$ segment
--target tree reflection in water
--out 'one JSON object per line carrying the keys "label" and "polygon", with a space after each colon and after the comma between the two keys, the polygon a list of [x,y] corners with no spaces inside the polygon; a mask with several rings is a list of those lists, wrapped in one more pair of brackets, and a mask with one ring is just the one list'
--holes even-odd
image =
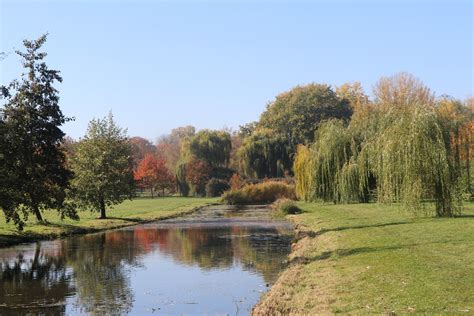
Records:
{"label": "tree reflection in water", "polygon": [[42,313],[50,315],[63,314],[71,310],[81,313],[94,314],[124,314],[131,311],[134,300],[134,292],[131,286],[130,271],[142,265],[144,256],[157,252],[172,259],[181,266],[198,266],[201,270],[226,269],[239,265],[244,270],[261,275],[267,284],[274,282],[278,273],[283,267],[290,245],[289,236],[281,235],[276,227],[263,227],[248,225],[161,225],[142,226],[50,242],[37,243],[33,245],[0,250],[1,261],[0,266],[0,314],[35,314]]}
{"label": "tree reflection in water", "polygon": [[65,298],[72,293],[74,293],[75,289],[72,279],[71,270],[67,268],[63,254],[50,255],[41,251],[41,244],[37,243],[29,253],[19,252],[12,260],[0,262],[0,278],[1,282],[0,291],[0,315],[4,315],[13,314],[18,315],[35,314],[58,315],[64,313],[65,309]]}
{"label": "tree reflection in water", "polygon": [[280,235],[277,229],[273,228],[264,229],[259,227],[234,226],[224,227],[191,227],[184,228],[136,229],[135,235],[141,245],[157,245],[160,251],[169,255],[180,264],[191,265],[196,265],[203,269],[228,268],[236,264],[240,264],[246,269],[260,273],[267,283],[272,283],[285,264],[285,259],[289,252],[290,236],[286,235]]}

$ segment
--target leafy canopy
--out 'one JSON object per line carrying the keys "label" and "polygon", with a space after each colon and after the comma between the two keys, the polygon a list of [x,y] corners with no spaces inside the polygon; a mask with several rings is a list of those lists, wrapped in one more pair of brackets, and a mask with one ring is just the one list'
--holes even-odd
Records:
{"label": "leafy canopy", "polygon": [[204,161],[213,166],[226,166],[229,162],[230,154],[232,146],[229,133],[222,131],[215,131],[206,129],[198,132],[184,141],[182,157],[186,160],[196,159]]}
{"label": "leafy canopy", "polygon": [[275,134],[284,137],[295,149],[298,144],[308,144],[313,143],[318,124],[332,118],[348,120],[352,113],[348,100],[338,97],[337,95],[329,85],[312,83],[304,86],[297,86],[292,89],[277,96],[275,100],[267,106],[266,110],[261,116],[258,125],[260,127],[271,129]]}
{"label": "leafy canopy", "polygon": [[106,207],[120,203],[133,194],[133,179],[131,155],[131,148],[126,135],[126,131],[117,126],[113,119],[111,112],[108,117],[101,119],[93,119],[89,124],[86,136],[77,143],[76,153],[72,158],[72,168],[75,174],[72,183],[76,200],[84,207],[92,210],[101,212],[101,218],[106,218]]}
{"label": "leafy canopy", "polygon": [[331,87],[326,84],[313,84],[298,86],[277,96],[275,100],[268,105],[266,110],[261,116],[259,122],[241,127],[241,134],[246,136],[238,153],[241,162],[240,166],[245,175],[253,177],[280,177],[286,174],[292,174],[292,163],[298,144],[309,144],[315,141],[315,134],[321,124],[327,120],[334,119],[348,120],[352,113],[351,103],[349,99],[342,97],[335,93]]}
{"label": "leafy canopy", "polygon": [[152,197],[153,197],[154,190],[159,190],[172,189],[174,185],[174,178],[166,166],[166,161],[162,158],[158,159],[152,154],[146,154],[142,160],[140,161],[136,170],[134,173],[134,179],[142,186],[146,188],[150,189]]}
{"label": "leafy canopy", "polygon": [[335,202],[366,202],[370,194],[375,194],[378,201],[387,203],[401,202],[407,210],[418,212],[426,209],[426,200],[434,201],[436,216],[453,216],[459,209],[459,184],[460,164],[456,162],[459,156],[450,139],[460,124],[451,125],[443,123],[445,120],[436,106],[435,99],[430,90],[417,79],[410,75],[403,73],[389,78],[382,78],[376,86],[374,93],[376,97],[373,107],[366,104],[358,108],[351,122],[347,127],[342,121],[329,121],[320,126],[315,142],[308,147],[300,147],[295,159],[294,168],[296,179],[296,190],[299,197],[308,200],[318,199]]}
{"label": "leafy canopy", "polygon": [[43,60],[48,54],[39,51],[46,41],[48,35],[44,35],[35,40],[23,40],[26,51],[15,51],[21,58],[25,72],[21,76],[21,80],[15,80],[6,87],[1,88],[2,95],[6,100],[1,113],[0,134],[0,174],[1,178],[0,205],[6,216],[7,221],[12,220],[21,229],[29,213],[33,213],[39,221],[42,221],[42,211],[50,209],[57,209],[63,216],[78,217],[71,206],[65,203],[66,193],[72,173],[65,167],[65,156],[61,146],[64,139],[64,134],[60,127],[69,119],[64,116],[59,106],[59,95],[54,85],[62,80],[59,70],[50,70]]}

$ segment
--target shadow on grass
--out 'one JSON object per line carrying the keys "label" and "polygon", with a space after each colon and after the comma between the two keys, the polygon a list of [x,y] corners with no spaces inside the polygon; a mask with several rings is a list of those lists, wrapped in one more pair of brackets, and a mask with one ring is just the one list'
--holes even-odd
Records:
{"label": "shadow on grass", "polygon": [[399,225],[409,224],[412,222],[408,221],[401,221],[397,222],[384,223],[376,224],[364,225],[344,226],[328,229],[322,229],[318,231],[314,232],[315,231],[309,232],[306,234],[310,237],[316,237],[324,234],[330,232],[337,232],[356,229],[375,228],[385,227]]}
{"label": "shadow on grass", "polygon": [[128,222],[139,223],[145,223],[150,221],[151,220],[147,220],[136,218],[130,218],[112,217],[108,217],[104,220],[120,220]]}
{"label": "shadow on grass", "polygon": [[371,247],[361,247],[349,249],[337,249],[333,251],[325,251],[320,254],[313,256],[301,256],[293,258],[290,262],[290,264],[308,264],[312,262],[330,259],[335,259],[342,258],[354,255],[369,253],[388,251],[407,249],[414,247],[427,245],[434,244],[446,244],[465,243],[465,240],[448,240],[446,241],[442,241],[421,243],[417,243],[405,244],[393,246]]}
{"label": "shadow on grass", "polygon": [[54,223],[46,221],[42,221],[44,222],[39,222],[38,225],[49,227],[52,227],[59,228],[65,231],[69,231],[73,230],[82,229],[80,228],[82,227],[69,224],[58,222],[60,223]]}
{"label": "shadow on grass", "polygon": [[463,214],[465,215],[460,214],[462,215],[457,215],[453,218],[474,218],[474,214]]}

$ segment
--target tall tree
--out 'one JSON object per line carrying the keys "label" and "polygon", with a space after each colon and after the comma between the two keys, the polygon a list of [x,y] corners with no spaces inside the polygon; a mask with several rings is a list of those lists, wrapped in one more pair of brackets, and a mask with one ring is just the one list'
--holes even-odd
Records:
{"label": "tall tree", "polygon": [[245,138],[242,145],[238,151],[238,155],[240,163],[240,168],[246,176],[259,178],[270,177],[282,177],[287,173],[291,173],[291,147],[286,140],[281,136],[276,135],[271,129],[259,129],[250,136]]}
{"label": "tall tree", "polygon": [[381,79],[376,86],[374,93],[376,97],[372,111],[367,111],[368,115],[359,117],[360,121],[347,127],[339,121],[329,121],[320,126],[315,143],[308,147],[299,147],[294,166],[298,194],[300,198],[340,202],[367,202],[372,191],[380,202],[400,202],[408,210],[418,212],[428,207],[426,200],[434,200],[436,216],[452,216],[460,211],[459,196],[458,191],[460,166],[456,147],[461,147],[451,141],[453,136],[460,135],[457,131],[461,125],[454,118],[460,105],[451,102],[443,105],[449,105],[449,110],[444,106],[435,107],[434,96],[422,82],[410,75],[404,73]]}
{"label": "tall tree", "polygon": [[195,133],[195,127],[191,126],[186,126],[173,129],[169,135],[165,135],[160,137],[157,142],[157,155],[165,159],[167,166],[170,170],[175,170],[177,169],[181,154],[181,149],[183,140],[192,137]]}
{"label": "tall tree", "polygon": [[111,112],[107,118],[92,120],[89,124],[86,136],[80,140],[76,147],[76,152],[71,163],[75,176],[72,182],[75,197],[79,204],[94,211],[100,211],[100,218],[106,218],[106,207],[120,203],[128,197],[132,197],[134,186],[132,169],[131,148],[126,135],[126,131],[121,128],[114,122]]}
{"label": "tall tree", "polygon": [[[246,135],[238,154],[241,159],[241,170],[245,175],[255,177],[280,177],[286,174],[292,174],[292,161],[299,144],[311,144],[315,139],[315,134],[320,124],[331,119],[349,120],[352,114],[351,102],[349,98],[339,96],[329,85],[315,83],[302,86],[297,86],[286,92],[279,94],[273,102],[269,103],[256,124],[252,123],[241,127],[241,134]],[[344,92],[352,92],[353,87],[347,87]]]}
{"label": "tall tree", "polygon": [[227,166],[229,162],[232,144],[231,141],[230,134],[224,131],[214,131],[205,129],[200,131],[191,137],[186,139],[183,143],[182,153],[181,158],[188,161],[194,158],[208,163],[211,167],[220,166]]}
{"label": "tall tree", "polygon": [[273,130],[275,134],[279,135],[285,138],[292,147],[294,152],[298,144],[308,144],[312,143],[319,123],[334,118],[346,120],[350,119],[352,112],[348,100],[338,97],[337,95],[329,85],[321,84],[310,84],[303,86],[297,86],[289,91],[279,94],[273,102],[268,105],[266,110],[261,116],[258,126]]}
{"label": "tall tree", "polygon": [[[15,51],[21,58],[26,71],[22,75],[20,80],[15,80],[7,87],[2,87],[2,94],[6,99],[2,114],[2,136],[3,142],[1,150],[3,170],[7,177],[14,180],[9,186],[9,197],[15,197],[15,200],[2,200],[2,207],[5,213],[7,221],[12,220],[21,227],[29,212],[33,213],[39,222],[43,220],[42,211],[49,209],[58,209],[62,215],[76,216],[74,212],[64,206],[66,193],[72,173],[65,168],[65,156],[61,146],[65,135],[60,128],[69,119],[64,116],[59,106],[59,99],[58,92],[54,86],[56,82],[63,82],[59,71],[50,69],[43,60],[48,54],[39,51],[47,39],[47,35],[43,35],[36,40],[23,40],[26,51]],[[20,213],[24,215],[22,220]]]}

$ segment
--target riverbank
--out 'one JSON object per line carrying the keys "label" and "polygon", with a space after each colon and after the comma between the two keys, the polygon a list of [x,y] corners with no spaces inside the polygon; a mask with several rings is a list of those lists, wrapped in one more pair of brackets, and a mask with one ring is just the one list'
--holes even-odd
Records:
{"label": "riverbank", "polygon": [[328,205],[309,203],[298,203],[305,213],[289,217],[296,225],[298,241],[293,245],[289,266],[253,310],[253,315],[286,314],[378,313],[428,313],[470,314],[474,311],[474,203],[466,204],[463,216],[456,218],[413,218],[395,207],[374,204]]}
{"label": "riverbank", "polygon": [[79,212],[80,220],[76,221],[69,219],[61,220],[56,211],[44,212],[45,223],[39,223],[31,216],[23,232],[18,232],[16,228],[12,223],[6,224],[3,212],[0,212],[0,247],[5,247],[24,242],[30,242],[38,240],[60,238],[76,234],[90,233],[155,221],[178,216],[191,212],[203,206],[219,202],[217,198],[163,197],[165,198],[140,198],[130,201],[126,201],[107,211],[108,219],[97,219],[99,214],[86,211]]}

